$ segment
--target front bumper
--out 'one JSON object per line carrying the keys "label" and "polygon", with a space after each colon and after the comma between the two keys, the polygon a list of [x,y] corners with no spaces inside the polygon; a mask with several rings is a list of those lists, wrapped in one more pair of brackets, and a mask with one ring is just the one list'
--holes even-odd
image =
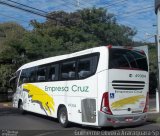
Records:
{"label": "front bumper", "polygon": [[[147,115],[146,113],[139,114],[133,115],[135,114],[129,115],[109,115],[99,111],[98,114],[98,126],[102,127],[106,127],[110,126],[115,127],[130,126],[133,126],[143,124],[145,121],[146,123]],[[130,119],[132,120],[129,120]]]}

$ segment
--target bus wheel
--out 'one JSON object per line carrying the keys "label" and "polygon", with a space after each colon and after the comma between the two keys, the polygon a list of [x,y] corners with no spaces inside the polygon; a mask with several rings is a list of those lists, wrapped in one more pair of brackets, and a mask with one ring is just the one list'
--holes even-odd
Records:
{"label": "bus wheel", "polygon": [[67,112],[67,109],[64,107],[63,107],[59,109],[58,116],[59,123],[60,123],[62,127],[66,127],[65,128],[69,126],[68,116]]}

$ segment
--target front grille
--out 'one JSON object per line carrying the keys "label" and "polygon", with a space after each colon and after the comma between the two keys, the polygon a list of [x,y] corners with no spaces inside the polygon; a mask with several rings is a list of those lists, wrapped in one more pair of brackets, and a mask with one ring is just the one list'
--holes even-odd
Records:
{"label": "front grille", "polygon": [[144,81],[134,81],[120,80],[114,80],[113,82],[112,80],[112,85],[114,89],[125,90],[140,90],[144,89],[145,83]]}

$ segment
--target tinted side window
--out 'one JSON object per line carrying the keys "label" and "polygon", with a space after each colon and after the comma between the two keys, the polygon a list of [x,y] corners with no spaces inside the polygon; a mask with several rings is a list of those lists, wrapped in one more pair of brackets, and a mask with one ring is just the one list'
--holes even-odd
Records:
{"label": "tinted side window", "polygon": [[30,83],[35,82],[36,78],[36,68],[34,66],[33,68],[29,68],[28,71],[28,75],[29,81]]}
{"label": "tinted side window", "polygon": [[98,57],[96,56],[92,56],[94,57],[83,58],[79,60],[78,65],[78,77],[79,79],[86,78],[94,74],[96,71],[98,61]]}
{"label": "tinted side window", "polygon": [[58,71],[59,69],[58,64],[54,65],[53,63],[50,67],[49,72],[48,80],[50,81],[54,81],[58,80]]}
{"label": "tinted side window", "polygon": [[31,68],[23,69],[20,76],[19,85],[23,84],[24,83],[30,83],[35,82],[36,74],[36,68],[34,67]]}
{"label": "tinted side window", "polygon": [[38,67],[37,72],[36,81],[38,82],[42,82],[46,81],[46,77],[47,69],[44,65],[43,67]]}
{"label": "tinted side window", "polygon": [[20,76],[19,85],[24,84],[22,83],[27,83],[28,81],[27,69],[23,69]]}
{"label": "tinted side window", "polygon": [[69,61],[71,62],[66,62],[62,63],[61,68],[61,79],[64,80],[69,80],[70,79],[71,80],[76,78],[76,62],[74,61]]}

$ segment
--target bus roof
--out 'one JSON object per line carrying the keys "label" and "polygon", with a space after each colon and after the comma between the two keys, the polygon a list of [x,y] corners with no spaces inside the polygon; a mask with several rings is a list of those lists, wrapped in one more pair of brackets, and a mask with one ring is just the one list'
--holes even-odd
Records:
{"label": "bus roof", "polygon": [[[51,57],[47,57],[49,58],[42,59],[35,61],[27,63],[21,66],[17,71],[19,71],[19,70],[28,68],[36,66],[45,64],[54,62],[69,58],[70,58],[83,55],[87,54],[92,53],[92,52],[94,48],[89,48],[91,49],[88,49],[81,51],[69,54],[62,55]],[[103,48],[101,47],[94,47],[97,48]]]}
{"label": "bus roof", "polygon": [[[59,61],[61,60],[75,57],[88,54],[95,52],[100,52],[104,50],[104,47],[106,50],[106,47],[111,48],[119,48],[124,49],[124,47],[118,46],[114,46],[108,45],[110,46],[106,46],[96,47],[88,49],[73,53],[69,54],[62,55],[51,57],[47,57],[49,58],[42,59],[35,61],[27,63],[21,66],[17,71],[19,71],[19,70],[28,68],[41,65],[54,62]],[[126,47],[125,49],[127,49]]]}

